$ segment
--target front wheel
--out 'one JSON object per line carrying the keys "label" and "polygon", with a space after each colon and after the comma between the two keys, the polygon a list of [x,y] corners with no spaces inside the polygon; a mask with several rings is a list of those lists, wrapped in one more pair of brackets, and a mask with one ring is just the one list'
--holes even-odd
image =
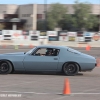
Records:
{"label": "front wheel", "polygon": [[66,63],[63,67],[63,72],[66,74],[64,75],[73,76],[77,74],[79,70],[79,66],[77,64],[73,63]]}
{"label": "front wheel", "polygon": [[0,61],[0,74],[10,74],[12,71],[12,64],[11,66],[10,62],[6,61],[2,61],[1,63]]}

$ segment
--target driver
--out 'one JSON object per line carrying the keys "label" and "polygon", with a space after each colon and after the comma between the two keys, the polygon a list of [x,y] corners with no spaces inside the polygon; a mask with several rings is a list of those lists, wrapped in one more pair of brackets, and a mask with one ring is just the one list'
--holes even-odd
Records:
{"label": "driver", "polygon": [[52,56],[53,54],[53,49],[49,48],[47,48],[46,56]]}

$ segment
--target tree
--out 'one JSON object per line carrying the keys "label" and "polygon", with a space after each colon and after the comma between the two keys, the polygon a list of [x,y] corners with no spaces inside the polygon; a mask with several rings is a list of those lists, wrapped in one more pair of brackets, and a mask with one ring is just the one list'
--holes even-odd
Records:
{"label": "tree", "polygon": [[44,21],[42,19],[41,21],[37,21],[37,30],[44,30]]}
{"label": "tree", "polygon": [[77,0],[75,1],[75,5],[73,6],[74,10],[74,16],[72,18],[72,22],[74,27],[81,29],[80,30],[84,29],[87,30],[92,28],[98,24],[98,18],[92,14],[91,10],[92,8],[91,9],[91,4],[87,2],[81,3]]}
{"label": "tree", "polygon": [[47,18],[48,28],[52,30],[57,27],[61,27],[61,24],[59,24],[60,22],[63,18],[67,11],[67,7],[63,7],[65,6],[59,3],[54,3],[56,4],[51,4],[51,5],[48,12],[47,13]]}
{"label": "tree", "polygon": [[5,27],[4,23],[0,23],[0,30],[4,29]]}
{"label": "tree", "polygon": [[71,30],[72,24],[72,15],[68,14],[65,14],[63,18],[59,23],[61,26],[63,31],[64,30]]}

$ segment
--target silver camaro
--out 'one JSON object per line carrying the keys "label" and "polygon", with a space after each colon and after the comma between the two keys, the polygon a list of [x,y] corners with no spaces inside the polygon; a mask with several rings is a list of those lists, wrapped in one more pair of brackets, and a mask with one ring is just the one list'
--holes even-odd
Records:
{"label": "silver camaro", "polygon": [[71,48],[63,46],[39,46],[35,47],[27,52],[10,53],[2,54],[0,54],[0,73],[3,74],[7,74],[11,73],[15,71],[49,71],[62,72],[66,75],[72,76],[70,75],[75,75],[80,71],[90,71],[94,69],[96,65],[96,60],[95,58],[91,56],[80,52]]}

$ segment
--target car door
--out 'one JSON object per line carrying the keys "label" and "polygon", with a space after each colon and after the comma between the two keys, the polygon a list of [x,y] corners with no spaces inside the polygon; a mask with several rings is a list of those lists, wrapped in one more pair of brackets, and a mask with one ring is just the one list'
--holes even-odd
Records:
{"label": "car door", "polygon": [[[59,61],[59,57],[57,56],[49,56],[37,55],[31,54],[33,55],[27,55],[24,60],[24,66],[27,72],[28,71],[56,71],[57,70],[57,66]],[[42,51],[42,55],[43,54],[46,53]],[[37,52],[37,54],[40,54],[41,52]],[[44,49],[43,47],[42,49]]]}

